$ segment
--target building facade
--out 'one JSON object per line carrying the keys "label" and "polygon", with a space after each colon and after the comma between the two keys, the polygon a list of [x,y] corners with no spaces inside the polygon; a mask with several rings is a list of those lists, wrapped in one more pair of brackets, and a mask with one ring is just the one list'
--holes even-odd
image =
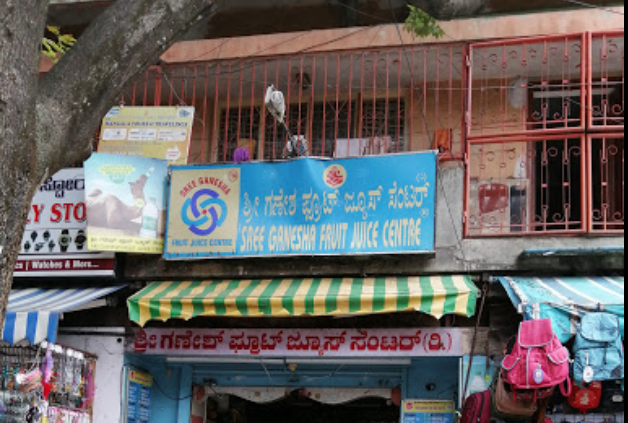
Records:
{"label": "building facade", "polygon": [[[331,12],[314,1],[298,10],[284,10],[293,20],[273,28],[229,29],[229,16],[271,13],[235,7],[212,27],[197,29],[188,41],[177,43],[119,99],[123,106],[193,106],[196,112],[189,166],[232,166],[237,149],[246,149],[252,160],[280,170],[288,134],[263,107],[269,84],[285,93],[286,124],[291,133],[307,140],[311,156],[377,169],[386,159],[389,171],[377,171],[372,180],[416,171],[402,160],[420,153],[432,154],[438,168],[432,184],[433,210],[434,247],[406,255],[384,250],[367,254],[292,254],[184,261],[137,255],[118,256],[123,282],[133,287],[133,297],[119,296],[118,306],[97,314],[73,313],[62,325],[59,342],[107,356],[100,410],[108,411],[93,421],[110,423],[113,414],[129,422],[129,393],[136,388],[150,397],[150,419],[150,423],[204,423],[239,414],[248,421],[337,421],[392,422],[401,419],[408,401],[441,401],[459,408],[466,387],[491,375],[507,341],[515,334],[527,303],[514,301],[509,287],[541,282],[566,299],[586,279],[617,293],[624,274],[624,8],[610,6],[513,14],[521,5],[499,14],[442,22],[445,38],[419,40],[392,22],[403,5],[391,10],[359,9],[340,1]],[[96,9],[55,2],[53,19],[70,9],[68,22],[79,27],[91,18]],[[607,411],[590,418],[595,422],[611,417],[623,422],[623,416]],[[338,7],[343,18],[362,26],[339,27]],[[150,375],[152,382],[138,383],[136,373]],[[307,12],[325,17],[308,24]],[[290,180],[291,171],[277,170],[277,175]],[[206,40],[206,33],[226,36]],[[616,305],[601,298],[595,304]]]}

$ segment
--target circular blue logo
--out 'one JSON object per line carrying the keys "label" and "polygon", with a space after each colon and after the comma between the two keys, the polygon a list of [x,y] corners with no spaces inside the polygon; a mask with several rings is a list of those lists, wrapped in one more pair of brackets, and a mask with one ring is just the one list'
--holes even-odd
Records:
{"label": "circular blue logo", "polygon": [[181,213],[182,220],[188,227],[191,232],[199,236],[206,236],[210,235],[223,225],[226,220],[228,213],[228,208],[226,202],[219,198],[219,194],[209,188],[197,191],[192,198],[187,200],[184,204]]}

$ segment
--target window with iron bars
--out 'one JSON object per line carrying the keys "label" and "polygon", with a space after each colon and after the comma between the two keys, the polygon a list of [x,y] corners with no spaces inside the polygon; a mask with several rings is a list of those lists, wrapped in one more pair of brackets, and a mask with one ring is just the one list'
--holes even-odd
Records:
{"label": "window with iron bars", "polygon": [[469,103],[467,182],[466,194],[465,233],[469,237],[573,234],[594,233],[619,234],[624,232],[625,214],[624,191],[624,135],[615,131],[624,127],[624,50],[623,31],[608,34],[576,35],[484,43],[471,46],[470,96]]}

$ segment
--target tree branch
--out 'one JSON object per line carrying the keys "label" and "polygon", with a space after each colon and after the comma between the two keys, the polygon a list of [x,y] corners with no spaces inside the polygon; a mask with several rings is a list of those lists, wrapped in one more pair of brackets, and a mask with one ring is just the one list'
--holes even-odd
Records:
{"label": "tree branch", "polygon": [[216,11],[221,0],[119,0],[97,19],[79,39],[77,43],[41,81],[37,109],[38,164],[44,176],[52,173],[71,163],[80,161],[89,155],[91,142],[104,116],[119,98],[121,92],[133,79],[150,65],[196,22],[207,18]]}

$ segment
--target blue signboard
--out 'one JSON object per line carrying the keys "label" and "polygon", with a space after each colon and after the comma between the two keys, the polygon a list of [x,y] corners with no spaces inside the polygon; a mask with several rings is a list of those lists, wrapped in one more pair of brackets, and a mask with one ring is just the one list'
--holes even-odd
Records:
{"label": "blue signboard", "polygon": [[175,260],[220,257],[323,256],[369,254],[391,254],[432,252],[435,247],[435,215],[437,172],[437,152],[339,160],[305,159],[279,163],[256,163],[191,167],[172,167],[165,258]]}
{"label": "blue signboard", "polygon": [[152,376],[142,372],[130,370],[128,374],[127,395],[127,400],[125,418],[125,423],[149,423],[151,411],[151,400],[153,381]]}

